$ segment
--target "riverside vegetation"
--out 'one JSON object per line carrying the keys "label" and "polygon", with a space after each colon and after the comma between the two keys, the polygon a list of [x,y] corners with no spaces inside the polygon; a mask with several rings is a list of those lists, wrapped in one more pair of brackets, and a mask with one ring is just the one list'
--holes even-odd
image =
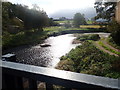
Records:
{"label": "riverside vegetation", "polygon": [[[69,53],[64,56],[61,57],[61,60],[56,68],[58,69],[70,71],[81,73],[90,74],[95,75],[108,77],[112,78],[116,78],[120,77],[120,68],[119,70],[120,62],[120,57],[117,57],[104,52],[100,50],[95,46],[93,42],[95,42],[92,40],[96,40],[95,41],[100,39],[99,35],[84,35],[77,38],[78,39],[84,41],[82,44],[83,45],[78,46],[74,49],[72,49]],[[93,37],[94,37],[94,39],[90,38]]]}

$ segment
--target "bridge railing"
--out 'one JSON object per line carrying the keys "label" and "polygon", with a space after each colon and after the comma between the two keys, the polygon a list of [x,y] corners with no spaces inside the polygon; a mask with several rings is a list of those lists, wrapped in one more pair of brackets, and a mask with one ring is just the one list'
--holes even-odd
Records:
{"label": "bridge railing", "polygon": [[89,88],[97,88],[114,89],[120,89],[119,84],[119,79],[115,79],[104,77],[97,76],[85,74],[78,73],[66,71],[54,69],[51,68],[41,67],[30,65],[23,64],[11,62],[6,61],[2,61],[2,64],[0,64],[0,67],[2,67],[2,72],[3,78],[2,82],[3,90],[7,88],[13,88],[17,90],[18,90],[19,87],[20,90],[24,90],[23,84],[24,84],[23,78],[28,78],[29,86],[29,90],[36,90],[38,89],[37,84],[38,84],[37,81],[45,82],[46,84],[46,90],[50,89],[49,88],[53,89],[54,88],[53,85],[57,85],[65,87],[70,89]]}

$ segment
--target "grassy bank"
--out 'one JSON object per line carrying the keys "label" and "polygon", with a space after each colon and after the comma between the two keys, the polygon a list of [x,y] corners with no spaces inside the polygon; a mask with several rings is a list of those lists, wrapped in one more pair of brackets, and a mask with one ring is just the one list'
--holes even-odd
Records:
{"label": "grassy bank", "polygon": [[58,69],[70,71],[81,73],[90,74],[100,76],[108,77],[112,78],[116,78],[120,77],[120,69],[119,71],[120,65],[120,57],[118,57],[112,56],[106,53],[105,53],[94,46],[93,41],[86,41],[80,46],[76,47],[76,48],[71,50],[68,54],[62,57],[61,56],[61,60],[60,62],[56,68]]}
{"label": "grassy bank", "polygon": [[[48,27],[44,28],[44,32],[45,31],[49,34],[57,33],[62,31],[73,30],[82,30],[95,31],[99,30],[103,31],[105,30],[101,30],[100,28],[93,27],[95,28],[89,28],[91,27],[87,28],[88,27],[80,28],[76,28],[72,27],[66,28],[63,26],[55,26],[53,27]],[[83,24],[83,26],[84,26],[84,25]],[[86,26],[87,26],[87,25],[86,24]]]}
{"label": "grassy bank", "polygon": [[100,45],[105,49],[109,51],[118,55],[120,55],[120,52],[118,52],[110,48],[105,45],[104,44],[102,41],[99,41],[98,44]]}
{"label": "grassy bank", "polygon": [[23,45],[27,45],[31,44],[40,43],[46,38],[47,38],[47,36],[46,32],[39,31],[33,30],[29,30],[31,31],[21,32],[20,32],[16,34],[5,33],[2,38],[2,43],[3,49],[8,49],[9,48],[18,46]]}

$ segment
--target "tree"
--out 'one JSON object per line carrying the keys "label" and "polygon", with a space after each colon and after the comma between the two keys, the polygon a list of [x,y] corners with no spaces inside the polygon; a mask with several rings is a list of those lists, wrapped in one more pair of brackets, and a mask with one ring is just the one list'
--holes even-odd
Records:
{"label": "tree", "polygon": [[60,17],[59,20],[62,21],[67,20],[67,18],[65,17]]}
{"label": "tree", "polygon": [[59,23],[56,22],[52,19],[54,18],[49,18],[49,26],[59,26]]}
{"label": "tree", "polygon": [[118,21],[112,20],[114,21],[110,22],[107,28],[110,33],[111,31],[111,35],[109,36],[111,36],[113,41],[118,45],[120,46],[120,24],[118,23],[116,22]]}
{"label": "tree", "polygon": [[84,15],[85,14],[77,13],[74,15],[73,23],[75,27],[79,27],[81,25],[86,24],[86,21]]}
{"label": "tree", "polygon": [[120,45],[120,38],[119,40],[120,36],[120,24],[119,24],[114,20],[115,14],[116,4],[118,3],[114,2],[106,2],[108,1],[104,2],[104,0],[100,1],[102,2],[97,2],[96,0],[95,5],[95,6],[97,14],[97,17],[96,15],[95,19],[104,18],[102,19],[107,19],[109,23],[108,27],[107,25],[107,30],[112,33],[111,34],[110,36],[112,37],[113,42],[114,42],[119,45]]}
{"label": "tree", "polygon": [[[10,25],[15,26],[21,26],[19,22],[18,22],[19,20],[23,21],[24,30],[29,30],[33,28],[37,30],[42,30],[42,28],[48,25],[49,19],[45,11],[41,10],[40,9],[37,5],[33,5],[35,6],[31,9],[27,8],[29,7],[24,5],[18,4],[14,4],[7,2],[2,2],[2,13],[3,13],[2,15],[3,19],[2,17],[3,21],[3,30],[5,30],[9,31],[9,28],[8,28]],[[18,19],[15,19],[16,18]]]}
{"label": "tree", "polygon": [[96,11],[97,15],[95,18],[95,20],[100,18],[105,19],[107,19],[109,22],[111,19],[111,17],[115,17],[115,12],[116,2],[106,2],[108,1],[104,2],[104,0],[101,0],[101,2],[96,1],[95,4]]}

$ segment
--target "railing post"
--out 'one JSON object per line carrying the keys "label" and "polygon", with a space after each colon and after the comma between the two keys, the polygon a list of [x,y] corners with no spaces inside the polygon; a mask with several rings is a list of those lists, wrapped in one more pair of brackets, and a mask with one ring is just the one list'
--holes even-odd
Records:
{"label": "railing post", "polygon": [[37,81],[33,80],[34,79],[29,79],[29,90],[37,90]]}
{"label": "railing post", "polygon": [[53,90],[53,85],[48,83],[46,83],[46,90]]}
{"label": "railing post", "polygon": [[2,78],[3,76],[2,81],[2,86],[3,90],[6,89],[12,89],[19,90],[17,89],[24,90],[23,85],[23,81],[21,77],[17,77],[12,75],[4,74],[3,74]]}
{"label": "railing post", "polygon": [[3,79],[2,78],[3,86],[3,90],[6,89],[4,90],[8,89],[7,90],[14,88],[15,88],[15,80],[14,76],[6,74],[4,74],[2,75]]}
{"label": "railing post", "polygon": [[19,77],[15,76],[15,85],[16,89],[24,90],[23,84],[23,80],[22,77]]}
{"label": "railing post", "polygon": [[3,90],[7,87],[5,81],[5,77],[3,73],[2,74],[2,88]]}

